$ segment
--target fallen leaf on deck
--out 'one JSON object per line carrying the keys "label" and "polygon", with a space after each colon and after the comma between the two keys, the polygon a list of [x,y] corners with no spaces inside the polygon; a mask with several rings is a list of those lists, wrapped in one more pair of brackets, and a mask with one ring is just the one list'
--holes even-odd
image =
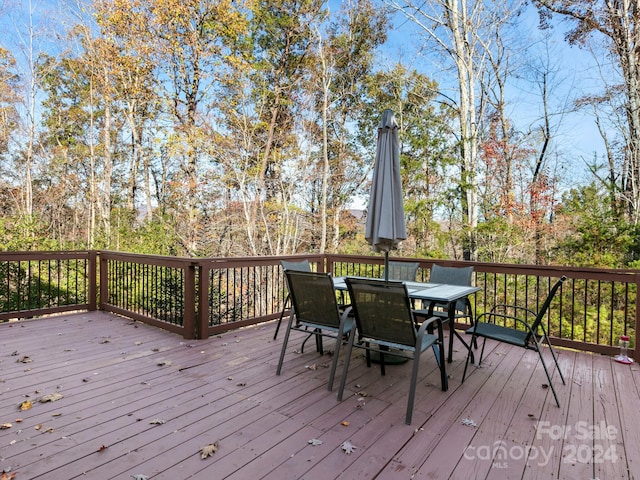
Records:
{"label": "fallen leaf on deck", "polygon": [[141,474],[135,474],[137,475],[133,475],[131,476],[135,479],[133,480],[148,480],[149,478],[148,476]]}
{"label": "fallen leaf on deck", "polygon": [[358,391],[356,394],[356,395],[362,397],[366,397],[370,395],[365,391]]}
{"label": "fallen leaf on deck", "polygon": [[30,363],[33,361],[30,357],[25,355],[20,359],[15,362],[19,363]]}
{"label": "fallen leaf on deck", "polygon": [[346,454],[350,454],[358,447],[355,447],[350,441],[346,441],[342,443],[340,447],[345,453]]}
{"label": "fallen leaf on deck", "polygon": [[317,446],[323,444],[323,441],[322,441],[318,439],[312,439],[308,441],[308,445],[309,444],[313,446]]}
{"label": "fallen leaf on deck", "polygon": [[18,356],[19,354],[17,350],[13,352],[12,352],[11,356]]}
{"label": "fallen leaf on deck", "polygon": [[63,398],[63,394],[62,394],[58,392],[53,392],[55,393],[47,394],[37,399],[41,403],[54,402]]}
{"label": "fallen leaf on deck", "polygon": [[23,420],[22,418],[18,418],[14,421],[17,423],[21,423]]}
{"label": "fallen leaf on deck", "polygon": [[218,448],[218,441],[217,441],[213,443],[202,447],[201,452],[201,459],[205,459],[210,456],[212,456],[217,452]]}
{"label": "fallen leaf on deck", "polygon": [[161,419],[155,419],[149,422],[150,424],[161,425],[166,423],[166,421]]}
{"label": "fallen leaf on deck", "polygon": [[32,404],[30,401],[26,400],[27,401],[24,401],[20,404],[19,405],[20,410],[23,411],[24,411],[28,410],[32,408]]}
{"label": "fallen leaf on deck", "polygon": [[160,362],[156,365],[161,366],[171,366],[173,361],[165,360]]}
{"label": "fallen leaf on deck", "polygon": [[246,386],[246,383],[245,382],[241,382],[237,384],[237,386],[242,387]]}
{"label": "fallen leaf on deck", "polygon": [[473,427],[477,427],[478,425],[473,420],[466,418],[461,421],[461,422],[463,425]]}
{"label": "fallen leaf on deck", "polygon": [[304,367],[310,370],[317,370],[317,366],[314,364],[312,365],[307,365]]}
{"label": "fallen leaf on deck", "polygon": [[107,449],[108,447],[104,445],[101,445],[97,451],[97,452],[101,452]]}
{"label": "fallen leaf on deck", "polygon": [[0,475],[0,480],[11,480],[15,479],[16,475],[16,472],[12,473],[4,472],[3,470],[2,475]]}
{"label": "fallen leaf on deck", "polygon": [[140,341],[136,341],[135,344],[136,345],[138,346],[142,344],[142,342]]}
{"label": "fallen leaf on deck", "polygon": [[40,430],[42,428],[42,424],[38,424],[34,426],[35,431],[36,430]]}
{"label": "fallen leaf on deck", "polygon": [[10,423],[4,423],[0,425],[0,429],[8,429],[12,428],[13,425]]}
{"label": "fallen leaf on deck", "polygon": [[110,340],[109,339],[105,339],[99,342],[101,344],[105,344],[110,343]]}
{"label": "fallen leaf on deck", "polygon": [[549,388],[549,385],[547,384],[542,384],[542,388],[544,389]]}
{"label": "fallen leaf on deck", "polygon": [[349,426],[350,424],[350,422],[348,421],[342,421],[341,424],[343,426]]}

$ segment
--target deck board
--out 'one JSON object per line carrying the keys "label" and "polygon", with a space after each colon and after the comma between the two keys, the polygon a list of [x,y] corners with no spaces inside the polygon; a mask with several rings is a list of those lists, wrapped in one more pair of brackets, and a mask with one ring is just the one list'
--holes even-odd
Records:
{"label": "deck board", "polygon": [[[367,369],[360,350],[354,349],[342,403],[335,400],[345,358],[342,348],[333,392],[326,390],[331,355],[318,356],[311,343],[300,354],[301,334],[293,333],[280,376],[275,376],[283,335],[273,341],[274,322],[200,340],[184,340],[178,335],[103,312],[92,311],[0,325],[0,423],[11,423],[13,427],[0,430],[0,469],[16,473],[15,479],[128,479],[139,473],[153,479],[297,479],[314,480],[472,478],[492,479],[515,478],[640,478],[640,368],[617,364],[607,357],[560,349],[559,360],[568,384],[562,385],[556,371],[552,375],[562,406],[557,408],[536,354],[488,341],[482,367],[471,366],[466,382],[461,384],[465,351],[455,350],[453,363],[448,364],[449,390],[442,393],[433,355],[425,355],[421,364],[412,425],[404,424],[411,363],[388,366],[384,378],[376,365]],[[560,440],[549,434],[549,428],[573,428],[580,422],[587,427],[606,425],[617,433],[611,438],[580,439],[573,431]],[[618,457],[568,463],[567,456],[580,449],[581,453],[613,450]],[[200,459],[200,448],[217,440],[220,450],[208,459]],[[53,403],[38,403],[36,398],[58,390],[65,397]],[[514,455],[526,448],[530,452],[552,452],[547,463],[530,454],[528,458]],[[345,440],[357,447],[349,456],[340,448]],[[31,410],[19,411],[18,404],[27,399],[33,402]],[[472,454],[483,447],[492,453],[487,457]],[[494,445],[504,446],[508,455],[501,454]],[[463,425],[463,419],[473,420],[477,426]],[[314,438],[324,443],[314,446],[307,443]],[[27,355],[32,362],[20,362]]]}

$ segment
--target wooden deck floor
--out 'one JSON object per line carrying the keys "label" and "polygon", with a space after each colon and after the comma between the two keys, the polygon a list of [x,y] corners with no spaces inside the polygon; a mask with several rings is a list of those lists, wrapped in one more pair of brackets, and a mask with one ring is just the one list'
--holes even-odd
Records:
{"label": "wooden deck floor", "polygon": [[[186,341],[174,334],[105,313],[92,312],[0,325],[0,424],[8,424],[0,432],[0,470],[14,474],[16,480],[129,479],[141,474],[151,479],[266,479],[273,480],[386,479],[471,479],[540,478],[593,479],[640,478],[640,373],[637,364],[627,366],[615,363],[610,358],[562,350],[559,356],[568,384],[556,383],[563,408],[556,407],[535,353],[489,343],[482,368],[477,369],[461,384],[464,353],[458,350],[449,366],[449,392],[442,392],[432,355],[422,368],[411,427],[404,424],[409,365],[389,366],[384,378],[377,368],[367,369],[363,361],[355,359],[348,376],[346,399],[339,404],[335,392],[326,391],[329,356],[320,357],[312,348],[298,354],[301,336],[293,335],[280,378],[275,373],[282,337],[273,342],[274,323],[244,329],[206,340]],[[218,442],[218,451],[204,460],[200,455],[201,447]],[[57,392],[64,396],[55,402],[39,403],[38,398]],[[347,455],[340,446],[349,441],[356,449]],[[18,405],[28,400],[33,407],[22,412]]]}

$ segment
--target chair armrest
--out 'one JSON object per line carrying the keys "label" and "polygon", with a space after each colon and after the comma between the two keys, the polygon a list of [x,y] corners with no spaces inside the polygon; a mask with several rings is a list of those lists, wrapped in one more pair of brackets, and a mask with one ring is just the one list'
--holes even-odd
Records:
{"label": "chair armrest", "polygon": [[412,311],[412,313],[417,312],[418,316],[425,317],[425,320],[420,324],[420,328],[418,329],[425,329],[435,322],[439,323],[439,327],[442,327],[442,318],[434,315],[430,317],[426,317],[426,313],[425,312],[420,310],[415,310],[417,311]]}
{"label": "chair armrest", "polygon": [[347,320],[345,319],[350,316],[353,308],[351,305],[348,305],[344,310],[341,314],[341,321]]}
{"label": "chair armrest", "polygon": [[528,308],[516,305],[506,304],[496,304],[490,311],[490,313],[494,313],[498,314],[498,310],[502,310],[501,315],[504,315],[512,317],[515,315],[509,315],[507,312],[508,309],[512,309],[516,315],[519,312],[526,313],[527,315],[531,315],[535,318],[538,314],[532,310]]}
{"label": "chair armrest", "polygon": [[[491,323],[495,324],[496,318],[501,318],[505,320],[511,320],[515,322],[524,326],[526,331],[530,332],[533,336],[535,333],[532,329],[530,324],[526,321],[520,318],[510,315],[498,313],[492,311],[484,313],[477,317],[477,325],[483,322],[486,323]],[[485,318],[491,319],[488,322]]]}
{"label": "chair armrest", "polygon": [[421,324],[417,333],[416,338],[420,342],[425,333],[427,329],[435,323],[438,331],[438,343],[444,345],[443,323],[442,318],[436,316],[432,316],[425,319]]}

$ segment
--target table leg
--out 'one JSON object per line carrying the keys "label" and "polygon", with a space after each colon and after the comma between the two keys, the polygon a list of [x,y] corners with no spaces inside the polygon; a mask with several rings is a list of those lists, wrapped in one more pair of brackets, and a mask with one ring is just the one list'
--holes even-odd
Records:
{"label": "table leg", "polygon": [[473,352],[469,348],[469,346],[461,335],[457,331],[455,328],[455,313],[456,301],[449,303],[448,310],[448,319],[450,332],[449,339],[449,346],[448,363],[452,363],[453,341],[453,337],[457,336],[464,346],[467,351],[471,351],[471,362],[474,363],[474,359]]}

